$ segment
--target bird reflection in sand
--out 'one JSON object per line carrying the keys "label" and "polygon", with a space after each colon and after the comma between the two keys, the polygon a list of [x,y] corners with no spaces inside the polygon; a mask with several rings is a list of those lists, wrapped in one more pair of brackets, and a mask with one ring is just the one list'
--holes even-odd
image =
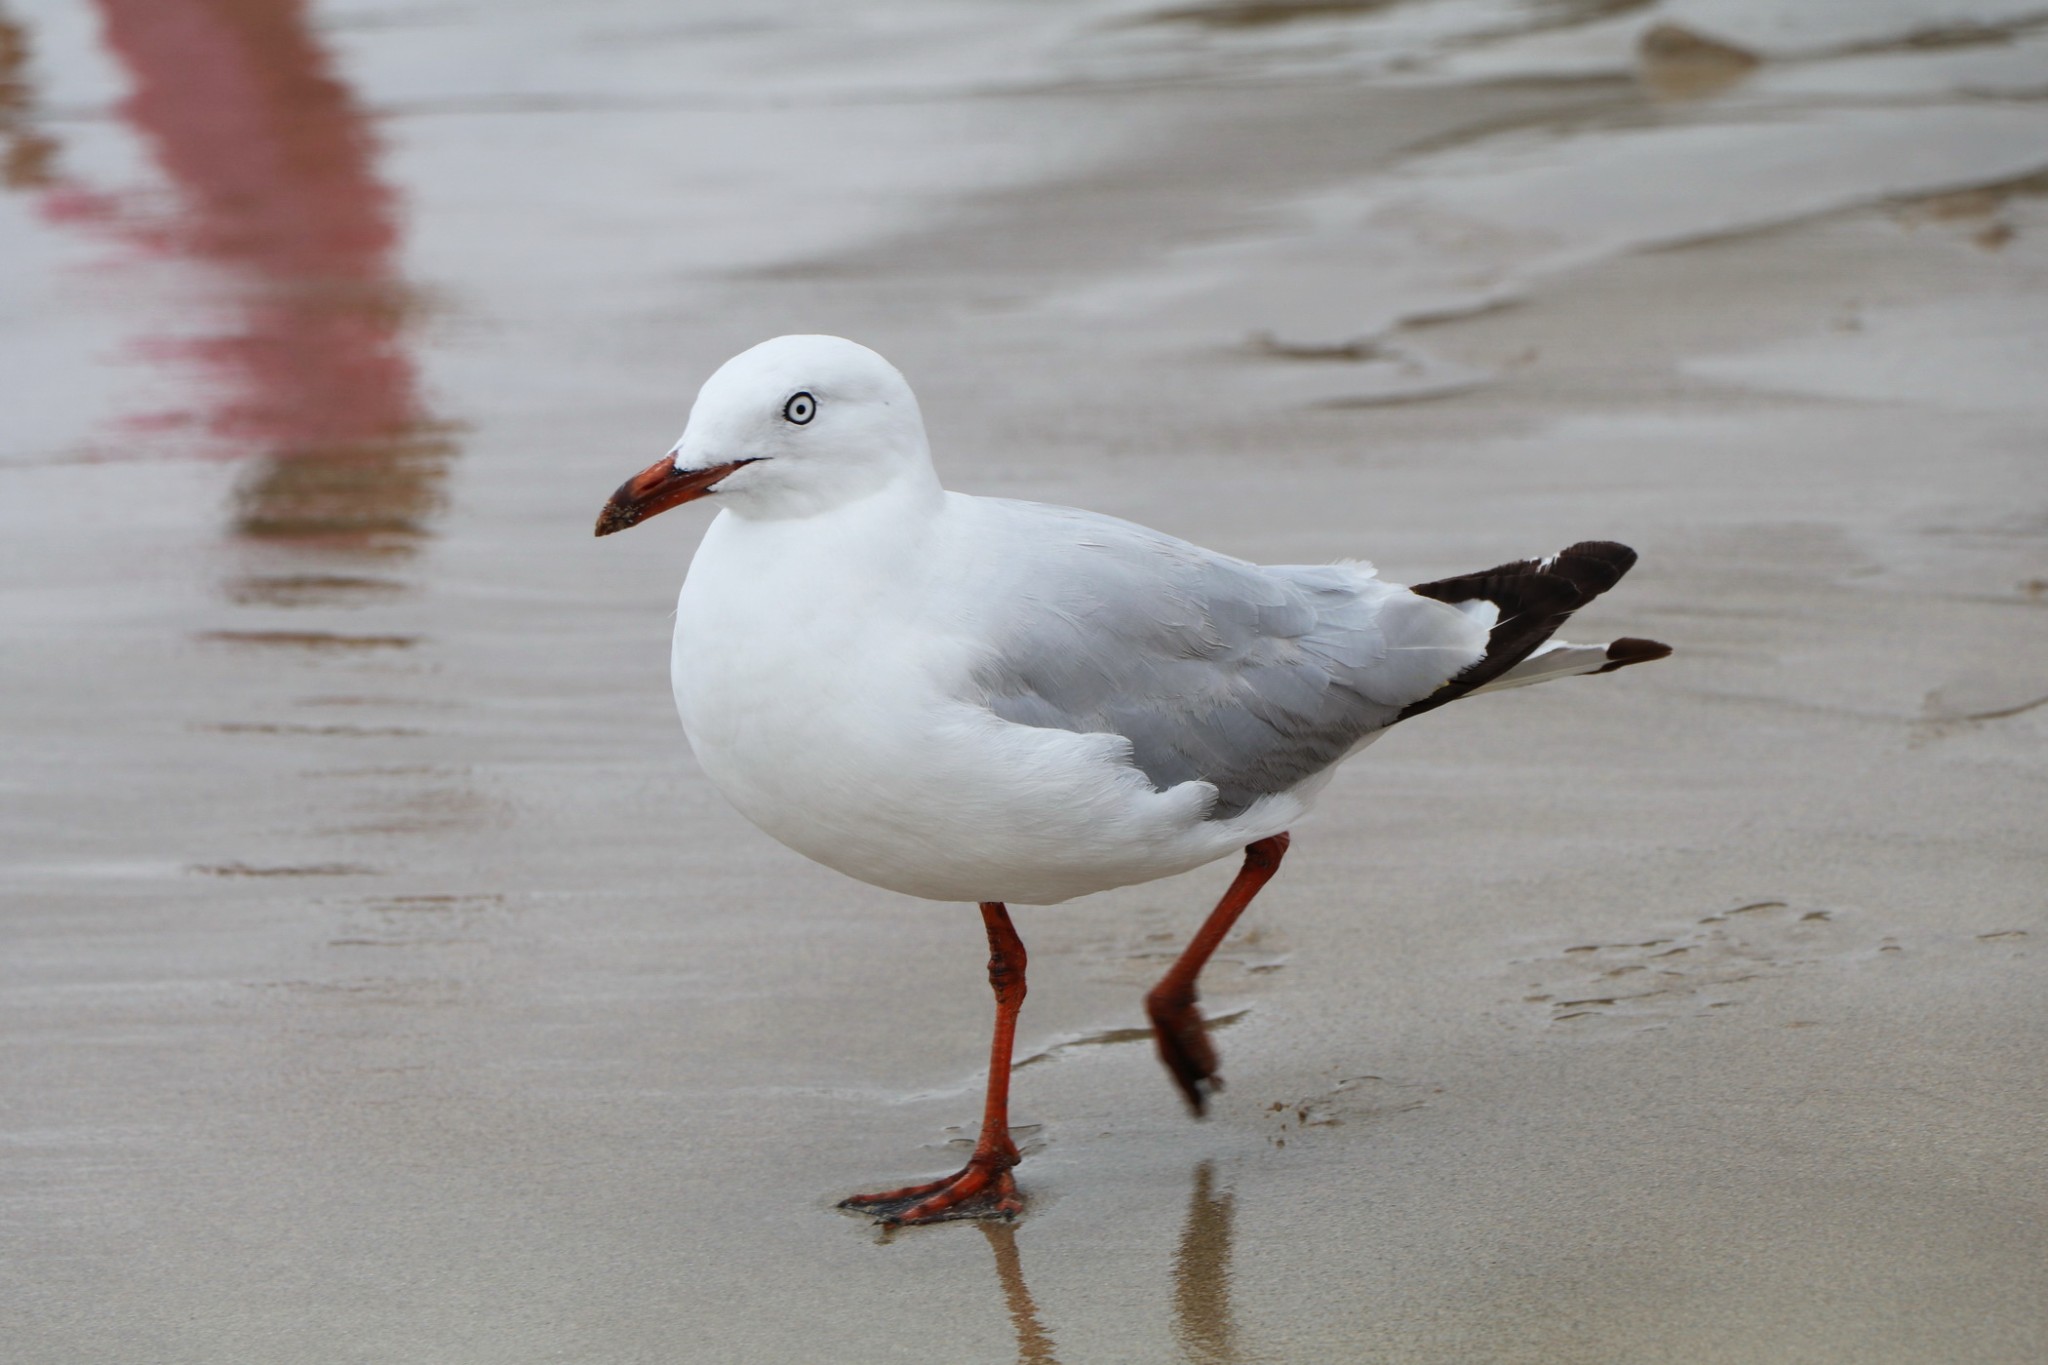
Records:
{"label": "bird reflection in sand", "polygon": [[1174,1272],[1175,1334],[1187,1359],[1200,1365],[1234,1365],[1244,1359],[1237,1345],[1237,1331],[1231,1308],[1229,1267],[1233,1227],[1234,1195],[1215,1190],[1213,1163],[1204,1160],[1195,1169],[1190,1199],[1175,1259]]}
{"label": "bird reflection in sand", "polygon": [[[1184,1358],[1196,1365],[1240,1365],[1252,1358],[1241,1352],[1231,1303],[1230,1262],[1233,1231],[1234,1195],[1216,1190],[1213,1162],[1203,1161],[1195,1167],[1189,1203],[1173,1261],[1173,1330]],[[1024,1277],[1014,1224],[984,1220],[978,1224],[993,1252],[998,1281],[1016,1338],[1018,1365],[1056,1365],[1055,1343],[1043,1323]]]}
{"label": "bird reflection in sand", "polygon": [[196,412],[167,414],[143,424],[166,436],[196,436],[206,454],[258,457],[238,494],[233,528],[240,537],[362,554],[401,551],[427,531],[453,445],[427,416],[402,333],[416,301],[396,272],[397,214],[392,193],[375,175],[376,145],[363,113],[314,36],[303,0],[97,0],[105,41],[134,81],[120,112],[141,134],[175,189],[177,209],[169,221],[150,221],[124,206],[98,216],[134,245],[210,267],[218,315],[202,321],[202,335],[152,343],[151,352],[196,365],[209,383]]}
{"label": "bird reflection in sand", "polygon": [[983,1221],[979,1224],[993,1251],[998,1278],[1017,1342],[1019,1365],[1058,1365],[1053,1340],[1040,1322],[1036,1305],[1024,1280],[1014,1225],[1007,1222]]}

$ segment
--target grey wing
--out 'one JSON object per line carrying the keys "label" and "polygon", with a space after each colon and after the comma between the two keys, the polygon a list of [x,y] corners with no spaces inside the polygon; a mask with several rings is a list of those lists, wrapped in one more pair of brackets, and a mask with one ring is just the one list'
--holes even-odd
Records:
{"label": "grey wing", "polygon": [[974,679],[994,713],[1014,723],[1086,733],[1115,733],[1131,741],[1133,762],[1161,791],[1192,779],[1213,783],[1219,792],[1209,818],[1228,820],[1264,796],[1285,792],[1331,764],[1485,653],[1486,628],[1466,613],[1380,581],[1363,565],[1262,567],[1218,555],[1138,526],[1091,514],[1033,507],[1044,535],[1033,547],[1034,579],[1009,593],[1003,619],[989,622],[997,643]]}

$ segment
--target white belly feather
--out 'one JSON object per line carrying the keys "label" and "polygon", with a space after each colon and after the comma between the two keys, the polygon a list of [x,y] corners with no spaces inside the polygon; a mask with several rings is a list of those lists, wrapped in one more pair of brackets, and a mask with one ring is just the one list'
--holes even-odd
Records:
{"label": "white belly feather", "polygon": [[1225,823],[1202,819],[1214,789],[1192,782],[1159,793],[1129,761],[1123,738],[1013,725],[989,713],[971,693],[971,649],[930,613],[913,617],[902,608],[906,566],[928,547],[884,540],[893,563],[871,563],[876,538],[849,525],[843,554],[820,545],[820,518],[800,524],[744,521],[726,512],[706,535],[679,598],[671,671],[682,724],[704,772],[744,816],[785,845],[844,874],[902,893],[936,899],[1046,903],[1188,870],[1286,826],[1304,803],[1282,796]]}

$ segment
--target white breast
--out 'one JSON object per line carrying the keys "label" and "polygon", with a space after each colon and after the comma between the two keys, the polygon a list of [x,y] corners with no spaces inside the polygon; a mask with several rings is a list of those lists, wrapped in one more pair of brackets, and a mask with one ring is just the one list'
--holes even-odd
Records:
{"label": "white breast", "polygon": [[956,561],[962,544],[940,515],[912,516],[879,500],[827,516],[773,523],[721,514],[704,539],[680,595],[671,668],[679,714],[702,769],[744,816],[786,845],[849,876],[904,893],[936,899],[1046,903],[1185,870],[1243,846],[1242,832],[1201,819],[1208,789],[1193,783],[1160,794],[1127,761],[1120,737],[1015,726],[992,716],[971,693],[972,644],[949,631],[944,591],[925,566]]}

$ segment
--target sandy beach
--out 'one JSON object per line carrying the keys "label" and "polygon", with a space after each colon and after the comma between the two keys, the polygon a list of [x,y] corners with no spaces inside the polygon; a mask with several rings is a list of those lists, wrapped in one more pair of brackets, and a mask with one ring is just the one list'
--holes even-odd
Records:
{"label": "sandy beach", "polygon": [[[2048,1339],[2048,18],[2015,0],[1301,2],[437,5],[418,0],[0,0],[0,1152],[0,1356],[25,1362],[1794,1362],[2040,1362]],[[704,510],[596,541],[590,523],[613,487],[667,450],[704,375],[738,349],[793,330],[849,335],[889,355],[916,387],[950,487],[1102,509],[1256,561],[1366,559],[1411,583],[1602,537],[1634,545],[1642,564],[1576,631],[1670,641],[1669,662],[1446,707],[1347,765],[1203,983],[1229,1089],[1194,1123],[1153,1058],[1138,999],[1230,878],[1229,866],[1016,915],[1033,960],[1012,1093],[1029,1207],[1017,1224],[880,1231],[835,1200],[956,1166],[978,1119],[990,1006],[974,909],[894,897],[804,862],[728,809],[691,760],[668,693],[669,616]]]}

